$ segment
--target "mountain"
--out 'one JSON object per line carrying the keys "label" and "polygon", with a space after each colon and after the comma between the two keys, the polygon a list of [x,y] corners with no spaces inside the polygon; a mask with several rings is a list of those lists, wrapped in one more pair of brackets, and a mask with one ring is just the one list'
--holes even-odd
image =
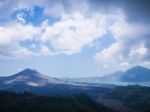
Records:
{"label": "mountain", "polygon": [[75,78],[61,78],[64,80],[69,82],[84,83],[102,83],[100,84],[105,83],[105,84],[109,82],[111,83],[113,81],[114,82],[115,81],[119,81],[124,74],[126,72],[118,71],[117,72],[111,73],[101,77],[89,77]]}
{"label": "mountain", "polygon": [[121,81],[130,82],[141,82],[150,81],[150,69],[142,67],[143,66],[137,66],[132,68],[128,70],[127,70],[121,78]]}
{"label": "mountain", "polygon": [[22,71],[11,76],[4,77],[0,77],[0,90],[11,90],[17,92],[21,92],[28,91],[32,93],[43,95],[53,96],[58,95],[66,95],[82,93],[92,94],[93,95],[105,92],[111,90],[109,89],[115,87],[112,85],[106,85],[98,84],[94,85],[86,84],[80,84],[68,82],[64,81],[60,79],[51,77],[44,75],[37,71],[32,69],[26,69]]}
{"label": "mountain", "polygon": [[65,83],[65,82],[59,79],[51,77],[49,77],[40,73],[37,71],[36,70],[27,68],[27,69],[24,70],[18,73],[11,76],[5,77],[1,77],[0,80],[1,84],[8,85],[16,85],[21,83],[21,84],[33,86],[42,86],[48,84],[61,84]]}
{"label": "mountain", "polygon": [[124,72],[121,72],[121,71],[110,74],[100,78],[102,79],[100,80],[108,81],[112,81],[127,82],[134,82],[132,83],[145,82],[150,81],[150,69],[140,66],[137,66],[133,67]]}
{"label": "mountain", "polygon": [[80,83],[78,82],[82,83],[84,82],[85,83],[100,83],[98,82],[105,83],[107,81],[116,81],[120,80],[124,73],[125,72],[119,71],[109,74],[106,75],[101,77],[89,77],[75,78],[63,78],[61,79],[69,82],[77,82]]}
{"label": "mountain", "polygon": [[150,83],[147,82],[150,82],[150,69],[140,66],[136,66],[134,67],[133,67],[124,72],[123,71],[119,71],[112,73],[106,75],[101,77],[91,77],[75,78],[64,78],[65,81],[75,82],[82,83],[93,83],[108,84],[124,85],[133,84],[138,84],[146,86],[144,85],[150,85]]}
{"label": "mountain", "polygon": [[120,71],[116,71],[118,72],[115,72],[111,74],[109,74],[100,78],[101,80],[106,81],[117,81],[121,79],[124,74],[124,72]]}
{"label": "mountain", "polygon": [[112,81],[127,82],[131,82],[135,83],[138,82],[136,83],[141,82],[145,82],[150,81],[150,69],[140,66],[137,66],[133,67],[124,72],[120,71],[110,74],[107,75],[100,78],[100,80],[107,81]]}
{"label": "mountain", "polygon": [[13,75],[4,77],[0,77],[0,89],[7,90],[12,90],[18,92],[28,91],[39,94],[53,94],[53,92],[50,92],[54,87],[55,86],[63,85],[68,84],[64,81],[59,79],[44,75],[37,71],[36,70],[27,68],[20,72]]}

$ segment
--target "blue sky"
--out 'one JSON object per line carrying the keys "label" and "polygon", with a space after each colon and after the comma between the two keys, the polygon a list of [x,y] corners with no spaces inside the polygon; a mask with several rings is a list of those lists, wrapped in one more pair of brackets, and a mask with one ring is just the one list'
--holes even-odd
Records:
{"label": "blue sky", "polygon": [[128,0],[124,1],[120,0],[111,0],[107,1],[99,0],[54,0],[32,0],[28,1],[24,0],[0,0],[0,5],[0,76],[10,75],[26,68],[33,68],[45,74],[56,77],[83,77],[100,76],[120,70],[125,70],[137,65],[141,65],[150,68],[150,23],[149,21],[150,17],[149,11],[150,7],[150,2],[146,0],[141,1],[137,0],[137,2]]}

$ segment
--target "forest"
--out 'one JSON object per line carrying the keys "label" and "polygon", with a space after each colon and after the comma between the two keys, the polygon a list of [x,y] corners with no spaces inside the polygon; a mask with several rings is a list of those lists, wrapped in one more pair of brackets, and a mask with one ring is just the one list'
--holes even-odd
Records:
{"label": "forest", "polygon": [[50,96],[52,97],[46,96],[37,95],[24,91],[26,92],[21,93],[17,93],[10,91],[0,91],[0,112],[116,112],[116,111],[96,102],[85,94],[82,93],[77,95],[63,96]]}
{"label": "forest", "polygon": [[147,87],[135,85],[134,86],[129,85],[127,86],[119,86],[117,87],[113,90],[105,94],[105,98],[110,99],[116,99],[122,102],[123,104],[134,112],[150,112],[150,87]]}

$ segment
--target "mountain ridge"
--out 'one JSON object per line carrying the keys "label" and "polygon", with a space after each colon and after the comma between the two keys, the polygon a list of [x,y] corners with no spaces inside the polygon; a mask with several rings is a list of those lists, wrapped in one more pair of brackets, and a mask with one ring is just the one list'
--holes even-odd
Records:
{"label": "mountain ridge", "polygon": [[67,78],[63,80],[68,80],[76,82],[81,82],[79,83],[83,82],[98,83],[113,83],[117,84],[116,82],[123,82],[127,83],[125,82],[129,83],[127,82],[133,83],[137,83],[141,82],[150,81],[150,69],[148,68],[147,68],[140,66],[137,66],[133,67],[125,71],[119,71],[112,73],[106,75],[101,77],[100,76],[95,77],[75,78]]}
{"label": "mountain ridge", "polygon": [[10,76],[2,77],[0,79],[1,83],[6,84],[15,84],[22,83],[34,86],[41,86],[47,84],[55,83],[60,84],[65,83],[65,82],[59,79],[44,75],[34,69],[26,68],[28,69],[25,69],[17,73]]}
{"label": "mountain ridge", "polygon": [[121,79],[122,81],[129,82],[139,82],[150,81],[150,69],[140,66],[136,66],[134,67],[133,67],[127,70],[124,75]]}
{"label": "mountain ridge", "polygon": [[24,70],[15,74],[11,76],[5,77],[0,78],[0,90],[11,90],[17,92],[21,92],[28,91],[32,93],[43,95],[53,96],[54,95],[67,95],[79,93],[83,93],[83,92],[91,94],[99,92],[107,91],[112,88],[116,86],[115,85],[105,84],[95,84],[97,85],[83,84],[73,83],[65,81],[62,80],[57,78],[51,77],[44,75],[37,71],[33,69],[24,69]]}

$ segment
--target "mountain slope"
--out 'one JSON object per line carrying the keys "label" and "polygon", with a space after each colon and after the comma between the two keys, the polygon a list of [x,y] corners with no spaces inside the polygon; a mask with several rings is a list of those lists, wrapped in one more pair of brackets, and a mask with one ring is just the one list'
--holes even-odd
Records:
{"label": "mountain slope", "polygon": [[81,84],[69,83],[59,79],[51,77],[45,76],[44,75],[40,73],[35,70],[30,69],[26,69],[18,73],[11,76],[5,77],[1,77],[0,80],[0,89],[3,90],[12,90],[16,92],[21,92],[28,91],[32,93],[38,94],[51,96],[60,95],[68,95],[73,94],[86,93],[94,96],[97,94],[102,93],[106,91],[109,91],[109,85],[95,85]]}
{"label": "mountain slope", "polygon": [[[132,110],[131,112],[150,112],[150,87],[139,86],[137,85],[131,86],[132,85],[128,86],[119,86],[114,89],[110,92],[106,93],[104,97],[107,99],[114,101],[114,99],[120,102],[126,107],[127,107],[131,110]],[[117,109],[119,109],[118,106],[114,107]],[[128,112],[130,111],[122,111],[124,112]],[[119,108],[122,110],[123,110],[123,108]]]}
{"label": "mountain slope", "polygon": [[106,75],[101,77],[89,77],[75,78],[61,78],[64,80],[70,82],[86,83],[105,83],[105,81],[116,81],[120,80],[124,73],[125,72],[119,71],[109,74]]}
{"label": "mountain slope", "polygon": [[59,84],[65,83],[64,81],[54,78],[46,76],[40,73],[35,70],[30,69],[26,69],[18,73],[11,76],[5,77],[1,77],[0,79],[1,85],[4,84],[5,86],[8,85],[14,85],[21,84],[33,86],[42,86],[48,84],[54,83]]}
{"label": "mountain slope", "polygon": [[115,72],[111,74],[109,74],[105,76],[101,77],[101,80],[108,81],[117,81],[121,79],[121,78],[124,74],[124,72],[120,71],[116,71],[118,72]]}
{"label": "mountain slope", "polygon": [[116,81],[131,82],[143,82],[150,81],[150,69],[140,66],[136,66],[131,68],[130,69],[124,72],[121,72],[121,71],[110,74],[105,76],[101,77],[101,80],[106,81]]}
{"label": "mountain slope", "polygon": [[142,67],[143,66],[138,66],[134,67],[126,71],[124,75],[121,77],[121,81],[130,82],[141,82],[150,81],[150,69]]}
{"label": "mountain slope", "polygon": [[0,111],[3,112],[117,112],[112,109],[94,101],[91,98],[84,94],[75,95],[67,96],[55,96],[51,97],[41,96],[35,95],[28,92],[25,92],[21,94],[17,94],[12,92],[0,91]]}
{"label": "mountain slope", "polygon": [[[143,82],[147,82],[150,81],[150,69],[140,66],[137,66],[133,67],[130,69],[124,72],[120,71],[119,71],[109,74],[106,75],[101,77],[91,77],[75,78],[64,78],[64,80],[72,82],[87,83],[98,83],[103,84],[101,83],[105,84],[103,83],[108,84],[120,84],[118,85],[128,83],[134,83],[138,84]],[[149,86],[149,83],[148,84]]]}

